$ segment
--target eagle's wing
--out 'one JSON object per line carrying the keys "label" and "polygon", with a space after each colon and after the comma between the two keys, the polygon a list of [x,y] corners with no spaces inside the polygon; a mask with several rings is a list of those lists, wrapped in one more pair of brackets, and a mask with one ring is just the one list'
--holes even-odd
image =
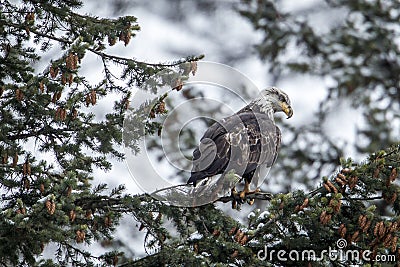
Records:
{"label": "eagle's wing", "polygon": [[277,156],[280,143],[280,132],[271,119],[265,114],[247,112],[233,115],[213,124],[205,133],[200,142],[199,146],[193,153],[193,163],[192,174],[188,182],[195,184],[200,180],[218,174],[234,170],[236,174],[242,176],[253,175],[259,165],[271,166],[274,162]]}
{"label": "eagle's wing", "polygon": [[247,167],[245,178],[250,182],[252,188],[258,188],[268,174],[270,168],[276,161],[281,143],[281,130],[275,125],[273,121],[269,119],[265,119],[265,115],[256,114],[257,122],[253,122],[249,127],[249,136],[250,140],[257,140],[257,143],[251,144],[250,149],[249,163]]}
{"label": "eagle's wing", "polygon": [[218,122],[216,122],[209,127],[201,139],[198,147],[193,151],[193,162],[192,173],[188,183],[193,183],[194,185],[200,180],[223,172],[224,168],[229,161],[230,157],[230,145],[226,139],[226,135],[234,126],[234,121],[238,121],[233,119],[234,116],[230,116]]}
{"label": "eagle's wing", "polygon": [[[256,170],[254,166],[263,165],[272,166],[276,160],[281,142],[281,134],[280,130],[270,118],[266,114],[254,113],[243,113],[240,117],[244,123],[247,135],[249,148],[250,152],[247,160],[248,164],[246,171],[246,173]],[[244,146],[248,144],[245,143],[240,145]]]}

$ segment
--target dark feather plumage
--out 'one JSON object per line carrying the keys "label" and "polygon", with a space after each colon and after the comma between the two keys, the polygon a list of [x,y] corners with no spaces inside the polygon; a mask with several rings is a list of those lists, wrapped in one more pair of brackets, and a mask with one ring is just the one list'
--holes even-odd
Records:
{"label": "dark feather plumage", "polygon": [[254,173],[258,166],[263,165],[270,167],[275,162],[281,139],[281,134],[279,129],[268,116],[267,114],[248,112],[232,115],[231,116],[213,124],[205,133],[200,142],[200,144],[193,153],[193,167],[191,176],[188,182],[195,185],[200,180],[234,169],[235,173],[250,181]]}
{"label": "dark feather plumage", "polygon": [[201,139],[200,144],[193,152],[193,165],[188,184],[196,185],[200,181],[206,178],[219,174],[224,174],[233,169],[235,173],[243,178],[249,183],[257,176],[266,175],[263,171],[272,166],[276,160],[281,141],[281,133],[279,129],[275,124],[273,120],[273,113],[283,111],[290,119],[293,113],[288,96],[278,88],[271,87],[262,91],[260,95],[248,105],[235,114],[211,125],[207,130]]}

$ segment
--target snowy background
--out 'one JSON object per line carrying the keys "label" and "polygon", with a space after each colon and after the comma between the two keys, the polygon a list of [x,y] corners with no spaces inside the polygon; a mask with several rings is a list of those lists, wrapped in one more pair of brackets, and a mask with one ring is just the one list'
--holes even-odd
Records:
{"label": "snowy background", "polygon": [[[259,33],[255,32],[249,22],[234,10],[237,1],[170,1],[166,0],[146,1],[130,1],[126,0],[112,1],[94,1],[86,0],[83,8],[78,13],[87,13],[101,17],[115,17],[130,15],[137,17],[141,30],[126,47],[120,42],[107,51],[109,53],[148,62],[158,63],[170,61],[191,55],[205,54],[205,60],[226,64],[235,68],[251,79],[260,89],[273,85],[282,89],[291,97],[294,115],[290,122],[293,126],[306,124],[316,111],[321,100],[325,98],[330,81],[304,75],[288,76],[277,81],[268,72],[268,62],[261,61],[255,52],[253,45],[259,42],[261,37]],[[335,109],[335,113],[330,114],[328,122],[324,127],[337,142],[354,143],[356,127],[362,124],[361,112],[355,112],[348,103],[340,103]],[[106,174],[99,170],[94,174],[99,183],[108,183],[110,188],[120,184],[125,184],[130,194],[142,193],[130,175],[126,162],[114,162],[112,170]],[[127,251],[127,256],[140,257],[144,255],[143,242],[144,236],[138,233],[134,219],[124,218],[116,233],[118,239],[128,245],[131,251]],[[343,14],[331,13],[326,10],[322,13],[314,12],[303,14],[306,19],[314,20],[322,31],[332,26],[328,18],[340,19]],[[286,11],[293,11],[300,12],[322,1],[304,0],[306,1],[283,1],[283,6]],[[96,70],[101,59],[88,55],[82,74],[86,73],[88,80],[97,80]],[[345,155],[359,160],[363,155],[356,155],[350,146]],[[96,112],[102,114],[102,109],[113,103],[102,100]],[[246,210],[240,214],[234,210],[232,216],[246,217]],[[201,6],[212,5],[211,10]],[[279,192],[279,184],[273,190]],[[102,249],[99,245],[90,249]],[[353,113],[350,120],[348,116],[349,112]],[[283,142],[285,142],[285,133],[283,132]],[[237,110],[242,107],[238,105]]]}

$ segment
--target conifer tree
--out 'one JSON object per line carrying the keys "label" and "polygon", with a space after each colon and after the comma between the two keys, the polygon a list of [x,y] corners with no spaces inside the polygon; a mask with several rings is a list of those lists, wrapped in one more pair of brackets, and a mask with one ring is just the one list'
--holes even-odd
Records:
{"label": "conifer tree", "polygon": [[[152,64],[109,54],[106,49],[118,42],[127,46],[140,28],[134,16],[127,16],[114,19],[100,18],[79,13],[82,2],[77,0],[59,1],[13,1],[1,1],[0,12],[1,51],[0,66],[0,153],[1,163],[0,172],[1,204],[0,227],[0,266],[43,266],[62,265],[89,266],[94,264],[115,265],[118,260],[118,251],[95,256],[78,245],[111,239],[113,231],[122,215],[130,211],[143,212],[135,208],[141,199],[122,194],[123,185],[108,191],[106,183],[93,187],[93,169],[98,168],[106,171],[111,168],[110,158],[123,159],[121,149],[123,115],[128,106],[132,86],[139,86],[153,74],[162,70],[176,72],[171,69],[184,62],[198,59],[190,58],[166,64]],[[101,62],[101,70],[95,70],[103,76],[91,83],[80,71],[89,55],[94,56]],[[107,97],[116,101],[106,103],[110,108],[103,117],[96,116],[92,108]],[[57,253],[53,260],[39,259],[43,249],[51,243],[57,247]],[[58,53],[49,60],[47,55],[52,55],[52,51]]]}
{"label": "conifer tree", "polygon": [[[106,49],[120,41],[127,46],[140,28],[133,16],[110,19],[103,19],[76,12],[83,4],[79,1],[26,1],[16,4],[12,1],[2,1],[0,17],[1,42],[0,81],[0,151],[1,159],[0,178],[1,202],[0,225],[0,265],[5,266],[285,266],[309,265],[314,266],[345,266],[357,263],[350,257],[332,258],[322,251],[336,248],[344,242],[343,251],[358,252],[370,251],[366,259],[361,258],[361,264],[374,264],[375,255],[384,256],[391,264],[399,262],[400,203],[399,195],[400,151],[398,133],[394,133],[390,123],[399,120],[399,78],[396,74],[398,49],[390,42],[399,33],[385,27],[398,19],[396,2],[328,1],[330,5],[361,15],[370,35],[358,34],[351,16],[339,27],[323,35],[291,14],[283,14],[273,1],[244,1],[238,10],[265,35],[265,40],[257,46],[261,58],[270,60],[277,78],[287,72],[308,73],[323,77],[331,73],[337,81],[337,86],[332,87],[326,103],[345,98],[364,108],[369,124],[359,132],[368,139],[367,146],[359,144],[359,150],[370,154],[363,163],[343,158],[342,147],[336,146],[319,127],[321,120],[304,129],[290,129],[294,134],[292,144],[310,132],[319,136],[328,143],[329,150],[315,152],[314,145],[305,150],[287,145],[282,151],[282,157],[276,170],[292,180],[295,167],[285,162],[286,157],[300,164],[317,162],[336,167],[329,173],[318,172],[318,177],[307,177],[312,165],[295,175],[304,178],[310,189],[306,192],[298,190],[270,196],[268,208],[251,212],[246,223],[235,220],[211,204],[192,208],[170,207],[147,195],[130,195],[123,192],[123,185],[108,191],[106,185],[93,186],[93,169],[111,169],[110,156],[121,160],[124,156],[117,148],[122,142],[122,125],[125,111],[129,105],[130,89],[132,85],[157,93],[157,85],[166,81],[145,82],[154,74],[163,71],[171,88],[181,88],[181,82],[195,64],[191,63],[202,57],[192,57],[166,64],[152,64],[108,54]],[[102,255],[95,255],[82,244],[112,240],[114,231],[123,215],[132,216],[139,224],[131,230],[146,232],[144,243],[148,256],[137,259],[124,254],[122,245]],[[101,59],[103,78],[92,84],[80,71],[89,53]],[[282,62],[279,56],[284,54],[289,43],[294,40],[304,49],[298,61]],[[112,93],[117,97],[111,110],[102,118],[95,117],[92,109]],[[318,262],[311,253],[307,259],[283,260],[275,254],[266,254],[272,251],[313,251]],[[130,137],[132,147],[143,134],[156,134],[160,125],[145,117],[146,132]],[[51,243],[59,249],[53,259],[40,259],[41,251]],[[54,47],[60,54],[46,63],[43,55]],[[373,105],[375,94],[386,100],[389,108]],[[333,52],[344,53],[351,61],[331,59]],[[327,105],[322,105],[317,118],[323,120],[328,112]],[[159,96],[157,103],[142,103],[147,107],[159,107],[165,96]],[[359,58],[364,59],[367,70],[357,71]],[[114,64],[121,68],[119,75],[109,67]],[[38,61],[47,66],[38,70]]]}

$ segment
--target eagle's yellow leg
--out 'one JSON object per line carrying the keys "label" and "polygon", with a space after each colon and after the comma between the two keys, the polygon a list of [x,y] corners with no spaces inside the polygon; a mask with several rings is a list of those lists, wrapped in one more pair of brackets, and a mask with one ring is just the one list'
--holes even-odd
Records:
{"label": "eagle's yellow leg", "polygon": [[[250,188],[250,183],[246,180],[245,179],[245,183],[243,191],[241,191],[239,195],[241,199],[244,199],[246,195],[252,194],[260,192],[260,189],[258,188],[255,190],[251,191]],[[253,205],[254,203],[254,199],[250,199],[248,202],[249,205]]]}
{"label": "eagle's yellow leg", "polygon": [[232,205],[232,209],[236,209],[237,208],[237,204],[236,197],[238,194],[236,190],[236,187],[233,187],[231,190],[231,195],[233,196]]}
{"label": "eagle's yellow leg", "polygon": [[246,180],[245,179],[245,183],[243,191],[240,192],[240,198],[242,199],[246,198],[244,197],[251,192],[250,189],[250,185],[248,181]]}

